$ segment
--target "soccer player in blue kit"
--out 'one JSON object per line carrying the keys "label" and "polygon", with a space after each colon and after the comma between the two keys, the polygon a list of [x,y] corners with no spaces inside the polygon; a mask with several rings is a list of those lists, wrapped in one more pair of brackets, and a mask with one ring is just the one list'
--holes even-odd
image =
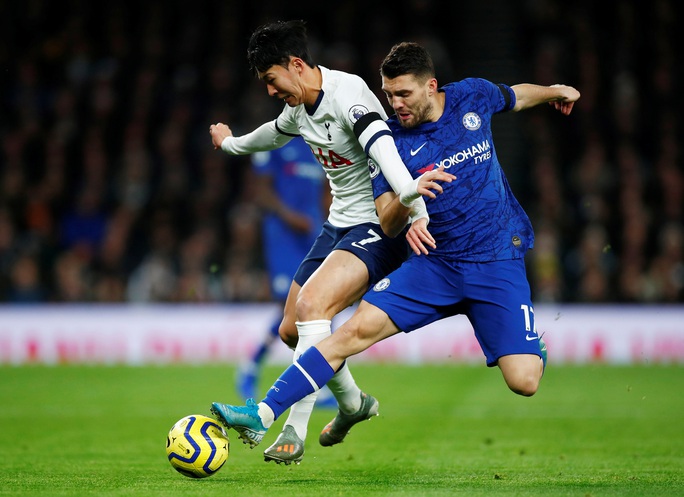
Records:
{"label": "soccer player in blue kit", "polygon": [[[274,119],[241,136],[234,136],[229,126],[223,123],[212,124],[209,129],[214,147],[232,155],[245,154],[277,149],[297,136],[303,138],[324,170],[330,185],[332,197],[328,218],[309,253],[298,269],[290,286],[279,331],[281,339],[294,350],[294,361],[305,351],[331,334],[331,319],[360,299],[370,286],[399,266],[409,254],[409,247],[424,246],[424,240],[433,240],[424,223],[406,234],[409,243],[399,234],[407,226],[406,218],[392,226],[398,230],[385,233],[377,214],[385,203],[394,202],[394,192],[374,198],[367,161],[370,156],[378,165],[412,218],[428,218],[423,195],[432,196],[431,181],[447,173],[436,169],[415,181],[402,162],[385,119],[387,114],[379,100],[360,77],[314,64],[309,52],[304,21],[279,21],[261,26],[251,34],[247,50],[249,63],[254,72],[266,85],[268,94],[285,103],[281,113]],[[318,442],[327,447],[342,442],[352,426],[377,414],[379,403],[375,398],[359,389],[346,363],[341,365],[328,385],[338,403],[338,412],[325,433]],[[273,444],[264,451],[265,460],[288,464],[302,460],[309,421],[317,393],[313,392],[292,406],[282,432]],[[263,438],[249,430],[237,430],[240,438],[254,448]],[[219,421],[227,425],[221,405],[217,404],[211,410]]]}
{"label": "soccer player in blue kit", "polygon": [[[489,367],[498,366],[508,387],[517,394],[530,396],[536,393],[546,364],[546,349],[537,332],[523,256],[533,245],[533,231],[529,219],[511,192],[495,151],[491,130],[491,119],[496,113],[523,110],[546,102],[567,116],[580,96],[576,89],[563,85],[542,86],[527,84],[509,86],[472,78],[438,87],[431,57],[423,47],[414,43],[400,43],[392,48],[381,65],[382,87],[396,114],[388,121],[399,151],[413,177],[418,178],[427,171],[444,169],[456,177],[443,183],[443,193],[426,201],[434,243],[426,242],[430,250],[418,250],[403,264],[367,292],[353,316],[330,336],[307,350],[280,376],[260,403],[248,402],[246,406],[222,406],[229,425],[239,430],[249,430],[262,435],[290,404],[324,385],[347,358],[400,331],[409,332],[446,317],[463,314],[469,318]],[[383,226],[407,219],[408,211],[394,199],[379,214]],[[371,163],[374,195],[390,192],[382,173]],[[410,229],[426,222],[416,219]]]}

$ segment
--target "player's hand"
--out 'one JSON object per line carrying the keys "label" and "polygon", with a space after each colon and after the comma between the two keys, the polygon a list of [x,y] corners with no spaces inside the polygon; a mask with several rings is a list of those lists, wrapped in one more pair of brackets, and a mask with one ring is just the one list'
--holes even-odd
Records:
{"label": "player's hand", "polygon": [[210,125],[209,131],[212,139],[212,143],[215,149],[219,149],[223,141],[226,137],[233,136],[232,131],[228,125],[219,122],[219,123]]}
{"label": "player's hand", "polygon": [[573,108],[574,104],[580,97],[580,93],[574,88],[569,85],[551,85],[551,86],[561,91],[562,95],[557,99],[548,103],[564,115],[569,115]]}
{"label": "player's hand", "polygon": [[439,182],[445,182],[449,183],[456,179],[455,175],[443,171],[445,166],[441,166],[437,169],[429,171],[422,174],[418,179],[419,180],[416,189],[419,194],[431,198],[436,198],[436,194],[439,194],[443,193],[443,189]]}
{"label": "player's hand", "polygon": [[422,195],[432,198],[437,197],[433,190],[440,194],[444,191],[437,181],[443,181],[450,182],[457,178],[454,175],[444,172],[444,167],[441,165],[438,169],[429,171],[414,179],[409,183],[403,186],[399,193],[399,197],[401,204],[407,207],[414,201]]}
{"label": "player's hand", "polygon": [[411,248],[416,255],[428,254],[427,246],[433,249],[437,247],[434,239],[427,229],[427,218],[419,218],[412,223],[406,235],[406,238]]}

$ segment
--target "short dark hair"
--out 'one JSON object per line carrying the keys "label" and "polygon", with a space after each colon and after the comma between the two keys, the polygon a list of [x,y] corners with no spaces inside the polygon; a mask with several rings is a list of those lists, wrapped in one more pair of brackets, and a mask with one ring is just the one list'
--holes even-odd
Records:
{"label": "short dark hair", "polygon": [[251,70],[257,73],[264,72],[274,65],[280,65],[287,68],[291,56],[300,58],[311,67],[315,67],[309,51],[305,20],[292,20],[290,21],[278,21],[260,26],[252,34],[248,44],[247,57]]}
{"label": "short dark hair", "polygon": [[404,75],[409,74],[413,75],[419,79],[427,79],[435,77],[435,70],[433,61],[428,51],[416,42],[402,42],[393,46],[390,51],[381,64],[380,72],[382,76],[392,79]]}

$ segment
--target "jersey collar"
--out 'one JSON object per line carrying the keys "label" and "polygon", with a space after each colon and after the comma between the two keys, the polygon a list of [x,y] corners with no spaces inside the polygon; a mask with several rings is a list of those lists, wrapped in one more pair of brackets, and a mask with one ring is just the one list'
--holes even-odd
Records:
{"label": "jersey collar", "polygon": [[305,106],[307,113],[309,116],[313,116],[320,105],[324,96],[324,92],[325,93],[323,89],[321,89],[316,100],[314,104],[311,108]]}

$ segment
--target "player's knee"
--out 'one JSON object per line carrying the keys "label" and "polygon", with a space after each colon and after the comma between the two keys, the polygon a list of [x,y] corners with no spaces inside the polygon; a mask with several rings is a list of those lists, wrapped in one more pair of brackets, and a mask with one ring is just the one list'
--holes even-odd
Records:
{"label": "player's knee", "polygon": [[540,380],[538,372],[530,371],[521,371],[516,374],[506,378],[507,385],[511,390],[517,394],[528,397],[534,395],[538,389]]}
{"label": "player's knee", "polygon": [[508,387],[514,392],[523,396],[531,396],[535,394],[538,388],[542,372],[540,358],[532,354],[505,355],[499,359],[498,363]]}
{"label": "player's knee", "polygon": [[289,348],[293,349],[296,347],[298,340],[298,336],[297,329],[294,323],[288,323],[284,321],[280,324],[278,331],[279,335],[281,339]]}
{"label": "player's knee", "polygon": [[306,321],[314,319],[319,319],[321,313],[320,304],[317,298],[310,292],[304,291],[300,291],[296,303],[296,316],[299,321]]}

